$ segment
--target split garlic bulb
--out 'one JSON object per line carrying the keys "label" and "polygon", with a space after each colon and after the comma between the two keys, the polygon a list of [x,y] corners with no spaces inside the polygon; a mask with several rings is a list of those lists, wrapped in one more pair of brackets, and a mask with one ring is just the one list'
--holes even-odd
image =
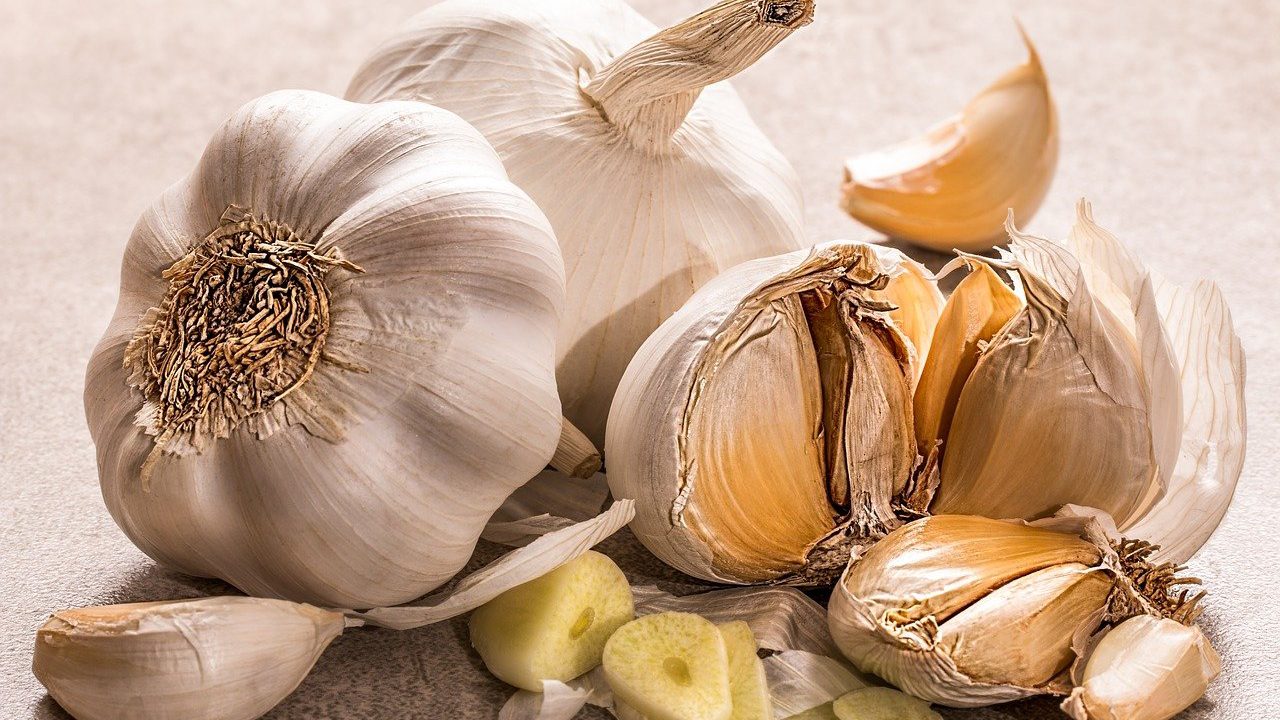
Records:
{"label": "split garlic bulb", "polygon": [[1083,671],[1072,694],[1063,704],[1063,710],[1075,720],[1168,720],[1198,700],[1221,669],[1220,658],[1199,628],[1172,620],[1140,614],[1106,631],[1083,662]]}
{"label": "split garlic bulb", "polygon": [[1001,235],[1003,219],[1010,209],[1025,221],[1035,213],[1046,195],[1056,170],[1058,151],[1058,121],[1047,78],[1036,51],[1024,31],[1022,37],[1028,52],[1028,60],[1003,75],[969,102],[961,113],[933,127],[921,136],[847,161],[840,206],[855,219],[876,230],[939,251],[961,250],[976,251],[990,249]]}
{"label": "split garlic bulb", "polygon": [[331,641],[343,632],[345,621],[342,614],[286,601],[239,597],[218,597],[201,599],[139,603],[56,611],[37,633],[32,671],[58,703],[79,720],[125,720],[144,717],[153,720],[251,720],[265,714],[298,686]]}
{"label": "split garlic bulb", "polygon": [[370,607],[406,602],[442,584],[464,566],[488,518],[510,493],[542,469],[553,455],[562,426],[554,378],[554,336],[564,300],[562,263],[552,230],[534,203],[507,179],[500,161],[481,135],[454,114],[422,103],[356,104],[313,92],[285,91],[258,98],[238,110],[214,135],[193,173],[165,192],[140,219],[125,251],[119,305],[87,369],[85,404],[106,505],[135,545],[163,564],[189,574],[222,578],[248,593],[339,607]]}
{"label": "split garlic bulb", "polygon": [[876,674],[916,697],[952,707],[982,706],[1045,693],[1065,694],[1071,688],[1067,675],[1086,639],[1107,619],[1152,613],[1188,621],[1194,618],[1198,599],[1177,588],[1196,581],[1177,578],[1174,568],[1151,565],[1149,545],[1128,543],[1114,547],[1100,528],[1085,517],[1051,518],[1040,527],[973,516],[937,515],[903,525],[853,560],[833,592],[829,608],[830,633],[845,656],[863,671]]}
{"label": "split garlic bulb", "polygon": [[721,81],[744,69],[812,18],[814,0],[728,0],[661,32],[621,0],[447,0],[419,14],[363,64],[346,93],[353,100],[423,99],[455,112],[476,126],[495,147],[514,182],[530,194],[551,220],[566,260],[568,304],[559,337],[557,378],[566,416],[597,444],[602,443],[610,401],[630,358],[651,332],[705,282],[739,262],[804,247],[800,186],[794,170],[753,123],[734,90]]}
{"label": "split garlic bulb", "polygon": [[878,537],[898,524],[891,502],[904,489],[916,459],[910,408],[914,350],[888,314],[892,306],[880,298],[898,296],[895,277],[914,284],[919,277],[903,270],[904,257],[863,244],[838,242],[738,265],[708,283],[650,337],[629,366],[613,403],[606,446],[608,480],[614,496],[637,499],[632,531],[655,555],[679,570],[702,579],[739,584],[775,581],[828,585],[844,567],[853,542]]}
{"label": "split garlic bulb", "polygon": [[[934,512],[1029,518],[1041,517],[1068,503],[1098,508],[1110,513],[1121,533],[1160,545],[1162,559],[1184,562],[1207,540],[1226,512],[1242,467],[1245,441],[1244,357],[1223,297],[1213,283],[1201,282],[1190,288],[1175,286],[1148,269],[1112,235],[1094,223],[1088,204],[1081,203],[1075,227],[1065,245],[1023,234],[1010,226],[1011,244],[1004,260],[964,259],[977,269],[958,286],[939,319],[915,398],[918,439],[922,454],[941,448],[940,486],[931,508]],[[982,263],[1007,270],[1018,289],[1010,290]]]}

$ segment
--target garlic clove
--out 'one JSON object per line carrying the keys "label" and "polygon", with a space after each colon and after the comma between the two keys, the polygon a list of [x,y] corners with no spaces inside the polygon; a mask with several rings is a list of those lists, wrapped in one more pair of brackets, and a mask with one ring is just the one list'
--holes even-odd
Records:
{"label": "garlic clove", "polygon": [[956,403],[978,360],[980,350],[1018,311],[1024,304],[1021,298],[1003,282],[987,264],[970,261],[971,273],[959,283],[948,299],[939,317],[929,350],[914,397],[915,427],[918,446],[923,455],[947,437]]}
{"label": "garlic clove", "polygon": [[757,654],[758,650],[756,640],[749,625],[742,620],[719,625],[728,657],[730,691],[732,702],[731,720],[772,720],[773,712],[768,685],[763,664]]}
{"label": "garlic clove", "polygon": [[660,613],[642,617],[624,625],[610,637],[603,654],[603,666],[606,678],[616,697],[649,720],[730,720],[732,709],[729,662],[723,637],[715,625],[697,615],[685,613]]}
{"label": "garlic clove", "polygon": [[909,408],[913,373],[911,344],[886,314],[890,308],[878,295],[892,279],[870,245],[831,242],[810,250],[744,263],[718,276],[652,335],[630,365],[614,401],[606,450],[612,494],[637,499],[637,518],[631,529],[650,550],[677,569],[706,580],[742,584],[778,581],[800,584],[828,584],[842,569],[855,538],[878,537],[899,523],[890,502],[905,486],[917,458]]}
{"label": "garlic clove", "polygon": [[939,319],[946,301],[937,285],[936,278],[927,268],[896,249],[880,246],[873,246],[879,260],[891,277],[889,283],[881,294],[882,299],[895,307],[888,315],[910,342],[915,351],[917,381],[929,354]]}
{"label": "garlic clove", "polygon": [[37,632],[32,672],[61,706],[79,720],[118,720],[141,717],[157,720],[251,720],[267,712],[298,687],[328,644],[343,631],[345,622],[342,614],[291,602],[247,597],[217,597],[188,600],[153,602],[71,609],[56,612]]}
{"label": "garlic clove", "polygon": [[838,720],[941,720],[941,716],[930,708],[929,703],[891,688],[879,687],[870,687],[853,691],[833,701],[832,712]]}
{"label": "garlic clove", "polygon": [[566,681],[577,677],[600,664],[605,643],[615,630],[633,618],[634,608],[630,586],[622,572],[612,560],[597,552],[588,552],[537,579],[506,591],[473,612],[469,620],[471,642],[490,671],[501,680],[517,687],[536,692],[543,690],[542,680]]}
{"label": "garlic clove", "polygon": [[1090,630],[1099,623],[1100,613],[1115,584],[1107,572],[1076,563],[1066,563],[1041,569],[1013,580],[989,593],[941,625],[937,641],[963,673],[980,682],[1035,687],[1044,686],[1069,667],[1075,656],[1072,644],[1085,625]]}
{"label": "garlic clove", "polygon": [[998,239],[1006,212],[1011,208],[1021,218],[1030,218],[1045,197],[1058,161],[1058,117],[1039,56],[1024,31],[1018,27],[1029,54],[1026,63],[1012,69],[970,101],[962,113],[935,126],[918,138],[847,161],[840,206],[857,220],[878,231],[941,251],[956,249],[975,251],[989,249]]}
{"label": "garlic clove", "polygon": [[1221,670],[1219,656],[1199,629],[1172,620],[1140,615],[1123,622],[1107,631],[1086,658],[1082,681],[1063,704],[1063,711],[1076,720],[1168,720],[1198,700]]}

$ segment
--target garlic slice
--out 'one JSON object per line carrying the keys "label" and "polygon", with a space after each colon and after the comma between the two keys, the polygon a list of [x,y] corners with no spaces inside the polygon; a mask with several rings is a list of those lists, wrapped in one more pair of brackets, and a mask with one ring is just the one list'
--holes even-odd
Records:
{"label": "garlic slice", "polygon": [[251,720],[262,715],[295,690],[331,641],[344,631],[343,614],[285,601],[242,597],[217,597],[198,599],[127,604],[57,611],[37,632],[32,672],[60,705],[79,720],[122,720],[144,717],[154,720]]}
{"label": "garlic slice", "polygon": [[941,251],[956,249],[975,251],[988,249],[999,239],[1004,216],[1010,208],[1021,218],[1029,220],[1044,199],[1055,172],[1058,152],[1058,117],[1040,59],[1027,34],[1018,26],[1029,55],[1027,62],[1009,71],[975,97],[960,114],[928,130],[923,136],[847,161],[840,206],[861,223],[888,235]]}
{"label": "garlic slice", "polygon": [[604,650],[603,665],[605,675],[618,703],[627,705],[648,720],[730,720],[732,709],[729,663],[723,636],[714,624],[697,615],[668,612],[641,617],[623,626],[611,636]]}
{"label": "garlic slice", "polygon": [[942,716],[931,709],[929,703],[890,688],[872,687],[853,691],[835,700],[832,705],[833,714],[840,720],[942,720]]}
{"label": "garlic slice", "polygon": [[878,297],[902,268],[885,267],[873,246],[837,242],[794,253],[744,263],[716,277],[653,334],[633,360],[614,400],[607,443],[608,481],[615,497],[636,497],[637,515],[631,530],[657,556],[678,569],[706,580],[742,584],[776,581],[817,584],[830,583],[844,565],[855,540],[879,536],[898,523],[890,502],[905,486],[916,459],[910,409],[914,350],[886,313],[893,308]]}
{"label": "garlic slice", "polygon": [[1075,720],[1168,720],[1198,700],[1220,671],[1221,665],[1218,655],[1198,628],[1170,620],[1141,614],[1107,630],[1085,659],[1079,684],[1061,706]]}

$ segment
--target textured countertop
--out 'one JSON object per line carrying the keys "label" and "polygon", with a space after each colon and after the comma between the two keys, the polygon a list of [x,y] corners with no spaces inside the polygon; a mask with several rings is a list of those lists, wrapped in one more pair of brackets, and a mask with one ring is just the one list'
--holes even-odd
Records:
{"label": "textured countertop", "polygon": [[[1279,716],[1277,520],[1280,486],[1276,483],[1280,333],[1276,328],[1280,280],[1280,6],[1261,1],[1228,3],[991,1],[906,3],[819,0],[817,20],[735,81],[759,122],[796,165],[804,181],[813,240],[875,237],[834,208],[841,157],[904,138],[957,110],[982,86],[1024,57],[1010,15],[1015,11],[1040,49],[1062,114],[1062,150],[1057,182],[1030,230],[1060,238],[1068,229],[1077,197],[1091,198],[1098,219],[1174,280],[1214,277],[1223,287],[1249,358],[1249,449],[1234,508],[1191,567],[1212,590],[1202,622],[1224,658],[1224,674],[1186,717],[1249,720]],[[425,0],[331,1],[235,0],[226,2],[2,0],[0,31],[0,533],[0,718],[66,718],[29,672],[33,633],[51,610],[72,606],[198,595],[227,588],[163,571],[134,548],[112,523],[101,501],[80,398],[86,361],[114,306],[120,253],[139,212],[172,181],[190,169],[213,129],[242,102],[276,88],[308,88],[340,94],[359,59]],[[299,690],[268,716],[274,720],[337,718],[492,718],[508,692],[466,649],[463,621],[402,633],[359,629],[337,640]],[[622,533],[604,546],[638,581],[658,581],[672,591],[692,589]],[[955,718],[1055,718],[1054,704],[1041,702],[946,714]],[[637,7],[663,25],[698,10],[703,0],[638,0]]]}

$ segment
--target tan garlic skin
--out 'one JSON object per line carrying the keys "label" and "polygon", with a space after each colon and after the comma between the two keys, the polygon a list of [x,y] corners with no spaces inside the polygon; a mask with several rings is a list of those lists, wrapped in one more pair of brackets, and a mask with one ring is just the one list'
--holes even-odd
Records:
{"label": "tan garlic skin", "polygon": [[[730,269],[705,286],[653,334],[633,359],[614,399],[606,445],[607,477],[614,496],[636,498],[635,535],[662,560],[685,573],[710,581],[744,584],[765,582],[815,569],[815,547],[829,535],[881,533],[898,523],[889,502],[905,485],[916,458],[909,406],[913,373],[912,347],[878,303],[886,284],[902,272],[895,254],[880,255],[873,246],[835,241],[807,250],[748,262]],[[835,552],[821,560],[839,565],[830,569],[837,574],[848,556]],[[843,299],[833,300],[832,287],[843,287]],[[841,309],[849,309],[848,321],[840,320]]]}
{"label": "tan garlic skin", "polygon": [[[84,399],[104,500],[116,522],[139,548],[164,565],[194,575],[222,578],[249,594],[351,608],[392,605],[416,598],[441,585],[464,566],[488,518],[510,493],[544,468],[556,447],[562,422],[554,380],[555,335],[563,303],[563,268],[553,231],[534,203],[509,181],[497,156],[479,133],[453,114],[415,101],[362,105],[311,92],[282,90],[245,104],[215,133],[193,173],[170,188],[142,215],[124,252],[119,305],[88,366]],[[170,288],[162,273],[218,227],[230,205],[288,227],[298,238],[355,264],[360,271],[335,268],[325,277],[331,323],[313,372],[297,387],[239,425],[155,452],[154,401],[140,393],[126,367],[126,349]]]}
{"label": "tan garlic skin", "polygon": [[568,304],[560,330],[557,379],[566,417],[602,446],[610,403],[627,364],[644,340],[698,288],[722,271],[744,261],[805,247],[801,187],[794,169],[755,124],[727,78],[749,66],[813,17],[814,0],[724,0],[682,23],[660,30],[621,0],[536,0],[447,0],[415,16],[367,59],[351,81],[346,97],[366,102],[390,99],[424,99],[459,114],[483,133],[500,155],[513,181],[530,194],[551,220],[566,259]]}
{"label": "tan garlic skin", "polygon": [[78,720],[251,720],[268,712],[300,684],[325,648],[345,629],[342,614],[285,601],[240,597],[215,597],[192,600],[152,602],[57,611],[37,632],[32,671],[57,702]]}
{"label": "tan garlic skin", "polygon": [[1107,630],[1082,661],[1083,670],[1071,695],[1062,705],[1062,709],[1075,720],[1168,720],[1197,701],[1220,672],[1221,659],[1201,631],[1196,626],[1140,614]]}
{"label": "tan garlic skin", "polygon": [[1078,642],[1099,626],[1115,583],[1113,572],[1102,564],[1103,550],[1091,541],[1069,533],[973,516],[939,515],[918,520],[897,529],[853,561],[834,590],[829,607],[830,632],[843,653],[862,671],[876,674],[913,696],[951,707],[983,706],[1050,692],[1066,692],[1066,679]]}

